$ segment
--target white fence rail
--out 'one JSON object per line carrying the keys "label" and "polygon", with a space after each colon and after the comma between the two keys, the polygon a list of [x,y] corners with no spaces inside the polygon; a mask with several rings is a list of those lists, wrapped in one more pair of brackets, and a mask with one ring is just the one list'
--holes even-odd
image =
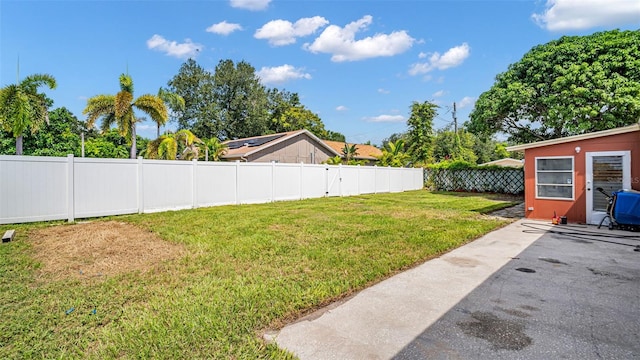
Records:
{"label": "white fence rail", "polygon": [[162,211],[232,204],[260,203],[330,196],[346,196],[373,193],[396,192],[421,189],[423,185],[423,169],[379,167],[265,163],[190,162],[180,161],[107,159],[60,157],[2,156],[0,159],[0,224],[5,224],[83,218],[113,215]]}

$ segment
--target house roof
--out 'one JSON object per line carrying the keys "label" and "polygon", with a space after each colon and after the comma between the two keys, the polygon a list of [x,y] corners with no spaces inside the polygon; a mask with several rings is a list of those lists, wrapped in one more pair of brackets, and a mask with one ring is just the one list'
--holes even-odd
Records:
{"label": "house roof", "polygon": [[[383,154],[381,150],[371,145],[359,144],[355,144],[357,155],[353,158],[357,159],[376,160]],[[343,151],[342,151],[346,144],[347,143],[343,142],[324,140],[324,142],[343,158]]]}
{"label": "house roof", "polygon": [[504,158],[502,159],[496,160],[484,163],[479,165],[480,166],[485,166],[492,165],[508,167],[523,167],[525,163],[521,160],[510,158]]}
{"label": "house roof", "polygon": [[640,123],[628,126],[584,134],[577,135],[554,139],[513,146],[506,147],[506,151],[522,151],[528,149],[559,144],[571,142],[596,138],[607,136],[622,134],[636,131],[640,131]]}
{"label": "house roof", "polygon": [[300,135],[305,134],[315,140],[319,144],[335,155],[341,155],[320,139],[307,130],[303,130],[294,131],[246,138],[229,140],[223,142],[228,148],[222,158],[239,158],[248,156],[295,137]]}

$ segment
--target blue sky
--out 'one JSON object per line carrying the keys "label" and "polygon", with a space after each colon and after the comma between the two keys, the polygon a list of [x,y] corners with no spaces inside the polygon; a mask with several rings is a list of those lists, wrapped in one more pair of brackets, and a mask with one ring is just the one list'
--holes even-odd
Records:
{"label": "blue sky", "polygon": [[[58,1],[1,0],[0,5],[0,86],[15,83],[18,57],[21,77],[36,73],[49,73],[57,79],[58,88],[45,91],[54,101],[54,107],[68,107],[80,120],[88,97],[100,94],[115,94],[118,90],[118,76],[128,70],[134,81],[136,96],[148,93],[154,94],[174,76],[187,58],[192,57],[203,67],[212,71],[220,60],[246,61],[254,67],[265,85],[298,93],[306,107],[319,115],[328,129],[343,133],[349,142],[370,142],[378,144],[392,133],[405,131],[412,101],[432,101],[441,106],[435,122],[436,129],[448,126],[452,123],[451,106],[456,101],[459,124],[466,120],[478,96],[492,86],[495,77],[534,46],[568,35],[584,35],[603,30],[640,28],[640,0],[432,1],[385,1],[375,0],[327,1],[230,0],[196,1]],[[145,122],[138,125],[138,134],[148,138],[155,138],[155,124]]]}

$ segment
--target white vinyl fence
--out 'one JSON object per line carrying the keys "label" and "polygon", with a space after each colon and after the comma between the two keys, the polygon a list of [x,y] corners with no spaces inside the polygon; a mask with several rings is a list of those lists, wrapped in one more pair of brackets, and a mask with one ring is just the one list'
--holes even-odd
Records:
{"label": "white vinyl fence", "polygon": [[346,196],[373,193],[396,192],[421,189],[423,185],[423,169],[358,166],[340,166],[298,164],[183,161],[77,158],[72,155],[65,157],[0,156],[0,224],[16,223],[83,218],[113,215],[152,212],[233,204],[261,203],[331,196]]}

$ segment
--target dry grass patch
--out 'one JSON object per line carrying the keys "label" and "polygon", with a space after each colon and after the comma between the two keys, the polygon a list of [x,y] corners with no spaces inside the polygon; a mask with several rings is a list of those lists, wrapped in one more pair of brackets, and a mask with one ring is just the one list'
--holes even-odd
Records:
{"label": "dry grass patch", "polygon": [[127,223],[112,221],[106,222],[94,222],[70,225],[63,225],[33,230],[29,235],[34,251],[34,258],[42,264],[39,270],[41,276],[51,279],[106,277],[134,271],[144,273],[149,271],[166,261],[181,257],[185,252],[184,247],[163,240],[155,234]]}

